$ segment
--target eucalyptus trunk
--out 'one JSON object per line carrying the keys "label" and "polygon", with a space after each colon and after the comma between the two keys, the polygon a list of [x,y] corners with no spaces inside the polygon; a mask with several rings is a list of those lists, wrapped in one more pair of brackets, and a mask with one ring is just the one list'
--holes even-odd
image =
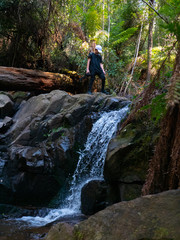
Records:
{"label": "eucalyptus trunk", "polygon": [[103,0],[102,5],[103,10],[102,23],[102,29],[104,33],[104,20],[105,22],[104,15],[105,4],[104,0]]}
{"label": "eucalyptus trunk", "polygon": [[[153,31],[154,21],[154,17],[152,17],[152,13],[151,10],[149,10],[150,14],[149,12],[150,20],[149,27],[148,42],[148,46],[147,61],[147,82],[149,82],[151,78],[151,73],[152,65],[151,58],[152,54],[153,42]],[[149,1],[152,6],[154,5],[154,0],[151,0]]]}
{"label": "eucalyptus trunk", "polygon": [[109,0],[107,1],[108,7],[108,42],[109,44],[110,32],[110,25],[111,21],[110,14],[110,4]]}

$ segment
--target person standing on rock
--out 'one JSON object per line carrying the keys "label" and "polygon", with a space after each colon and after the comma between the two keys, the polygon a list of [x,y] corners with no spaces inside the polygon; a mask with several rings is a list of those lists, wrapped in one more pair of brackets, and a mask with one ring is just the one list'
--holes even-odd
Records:
{"label": "person standing on rock", "polygon": [[88,60],[87,65],[86,75],[90,75],[91,76],[89,84],[87,93],[90,94],[92,94],[92,86],[95,79],[95,77],[97,74],[102,81],[102,85],[101,92],[106,94],[108,93],[104,90],[105,84],[105,72],[102,61],[102,55],[101,57],[102,51],[102,47],[99,45],[98,44],[95,48],[95,54],[94,52],[90,52],[88,56]]}

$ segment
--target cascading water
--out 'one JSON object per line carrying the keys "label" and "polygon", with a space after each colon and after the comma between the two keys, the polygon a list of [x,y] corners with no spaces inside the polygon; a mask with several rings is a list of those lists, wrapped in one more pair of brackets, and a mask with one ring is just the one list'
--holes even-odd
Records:
{"label": "cascading water", "polygon": [[116,131],[118,123],[125,117],[128,111],[128,106],[126,106],[118,111],[104,112],[99,119],[94,123],[91,131],[88,136],[85,146],[84,150],[79,152],[79,160],[70,185],[69,195],[65,198],[63,206],[60,206],[60,208],[51,210],[45,217],[41,217],[37,216],[36,217],[26,216],[17,220],[22,220],[27,222],[32,225],[37,226],[41,226],[53,221],[54,221],[62,216],[72,215],[80,213],[80,206],[81,190],[84,185],[91,180],[98,179],[103,179],[103,173],[104,163],[109,142],[113,136]]}
{"label": "cascading water", "polygon": [[91,180],[96,179],[103,179],[103,174],[104,162],[106,155],[108,145],[113,135],[116,131],[118,123],[124,118],[128,111],[128,107],[124,107],[123,109],[116,111],[107,112],[103,113],[100,119],[95,122],[90,133],[89,134],[85,146],[84,150],[80,152],[79,159],[76,169],[74,173],[72,183],[71,181],[70,193],[66,200],[65,206],[76,211],[80,210],[80,202],[81,190],[84,185]]}

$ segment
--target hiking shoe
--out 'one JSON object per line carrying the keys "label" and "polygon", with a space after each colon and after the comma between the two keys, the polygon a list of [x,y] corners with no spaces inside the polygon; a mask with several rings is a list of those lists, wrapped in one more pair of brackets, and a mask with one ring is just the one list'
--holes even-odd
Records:
{"label": "hiking shoe", "polygon": [[88,94],[92,95],[92,92],[91,91],[87,91],[87,95]]}
{"label": "hiking shoe", "polygon": [[104,90],[101,91],[101,92],[107,95],[108,95],[108,92]]}

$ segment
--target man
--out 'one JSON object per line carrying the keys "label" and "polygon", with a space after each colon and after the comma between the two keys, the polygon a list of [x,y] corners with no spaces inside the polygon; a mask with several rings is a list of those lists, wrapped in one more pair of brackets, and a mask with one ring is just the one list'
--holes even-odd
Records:
{"label": "man", "polygon": [[92,94],[92,86],[95,79],[95,77],[97,74],[102,81],[102,87],[101,92],[106,94],[106,91],[104,90],[105,84],[105,73],[104,68],[102,62],[102,56],[99,54],[102,54],[102,47],[99,45],[98,44],[95,48],[95,53],[91,52],[88,56],[87,68],[86,72],[87,76],[89,73],[91,76],[90,82],[88,88],[88,94]]}

